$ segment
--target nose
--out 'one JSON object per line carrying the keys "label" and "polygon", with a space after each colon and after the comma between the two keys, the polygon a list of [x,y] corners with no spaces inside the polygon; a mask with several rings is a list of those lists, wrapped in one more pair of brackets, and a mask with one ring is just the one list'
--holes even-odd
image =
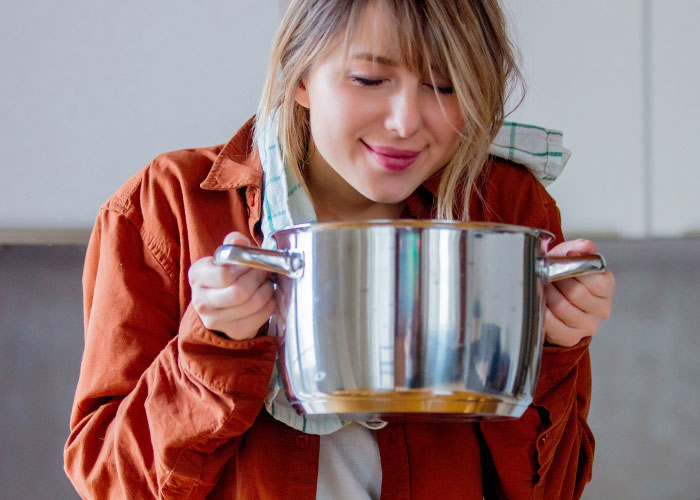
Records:
{"label": "nose", "polygon": [[420,128],[422,124],[422,119],[420,107],[418,89],[410,85],[400,86],[398,90],[392,94],[389,101],[389,107],[385,122],[385,127],[389,130],[396,133],[401,138],[409,137],[416,133]]}

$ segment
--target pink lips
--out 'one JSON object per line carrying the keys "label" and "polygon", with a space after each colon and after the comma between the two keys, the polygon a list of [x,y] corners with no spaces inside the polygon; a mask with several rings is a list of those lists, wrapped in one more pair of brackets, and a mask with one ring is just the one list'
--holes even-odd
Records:
{"label": "pink lips", "polygon": [[405,170],[407,168],[416,160],[420,153],[420,150],[410,150],[400,149],[384,146],[370,146],[365,143],[364,144],[368,150],[381,165],[388,170],[397,171]]}

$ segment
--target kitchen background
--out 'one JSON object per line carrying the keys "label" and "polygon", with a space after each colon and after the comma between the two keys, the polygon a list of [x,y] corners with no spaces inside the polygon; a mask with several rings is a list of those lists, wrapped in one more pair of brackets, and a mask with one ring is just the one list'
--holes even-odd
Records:
{"label": "kitchen background", "polygon": [[[279,15],[279,0],[142,1],[98,2],[87,1],[7,0],[0,21],[0,169],[0,422],[0,499],[77,499],[62,469],[62,449],[82,350],[81,266],[89,230],[99,205],[139,168],[163,151],[225,142],[255,110],[265,70],[267,55]],[[528,89],[524,103],[509,119],[560,129],[573,156],[561,177],[549,188],[561,207],[566,235],[596,238],[619,282],[614,311],[591,345],[595,389],[589,422],[598,440],[594,477],[585,494],[586,499],[700,500],[700,220],[697,118],[700,114],[700,0],[507,0],[507,4],[521,50]]]}

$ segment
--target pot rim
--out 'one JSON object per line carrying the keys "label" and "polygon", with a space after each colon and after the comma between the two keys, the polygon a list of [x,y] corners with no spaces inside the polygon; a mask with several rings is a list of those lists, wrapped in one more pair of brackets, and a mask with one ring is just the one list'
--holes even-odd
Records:
{"label": "pot rim", "polygon": [[473,230],[486,232],[527,234],[542,239],[553,239],[554,235],[547,230],[525,226],[498,223],[478,222],[465,222],[449,220],[417,219],[376,219],[372,220],[301,223],[274,232],[273,236],[302,232],[315,232],[336,229],[350,229],[382,227],[388,226],[399,229],[406,228],[416,228],[420,229],[441,228],[459,230]]}

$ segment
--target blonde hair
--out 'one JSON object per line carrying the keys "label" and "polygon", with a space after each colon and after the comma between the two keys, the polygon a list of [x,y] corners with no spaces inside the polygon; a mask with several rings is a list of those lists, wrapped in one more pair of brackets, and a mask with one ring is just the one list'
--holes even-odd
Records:
{"label": "blonde hair", "polygon": [[504,119],[506,102],[516,83],[521,83],[514,49],[508,36],[504,15],[498,0],[288,0],[272,49],[267,78],[257,116],[257,123],[263,124],[274,114],[279,112],[279,138],[286,162],[301,172],[307,161],[310,135],[309,111],[294,100],[298,84],[315,62],[344,40],[346,49],[367,4],[376,1],[383,5],[397,28],[395,42],[400,49],[404,64],[415,73],[433,75],[434,70],[447,78],[453,86],[463,120],[460,142],[456,153],[441,172],[436,209],[438,218],[468,220],[469,200],[473,191],[480,197],[477,180],[487,165],[489,147]]}

